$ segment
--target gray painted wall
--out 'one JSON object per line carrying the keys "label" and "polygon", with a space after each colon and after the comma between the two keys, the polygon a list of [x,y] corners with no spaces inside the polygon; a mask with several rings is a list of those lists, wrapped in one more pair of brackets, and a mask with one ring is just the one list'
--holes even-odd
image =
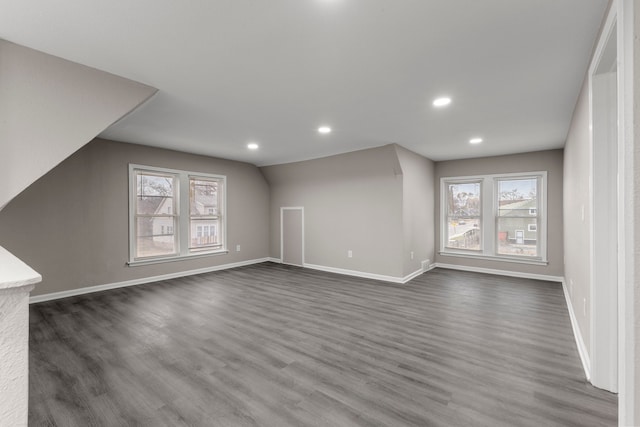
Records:
{"label": "gray painted wall", "polygon": [[153,95],[157,89],[142,84],[5,41],[0,39],[0,115],[2,122],[0,129],[0,188],[0,208],[15,196],[113,123]]}
{"label": "gray painted wall", "polygon": [[[575,110],[565,146],[564,167],[564,196],[565,276],[571,300],[582,337],[588,351],[590,351],[590,268],[590,247],[591,219],[589,182],[590,170],[590,142],[588,85],[585,79]],[[586,299],[586,315],[583,309],[583,303]]]}
{"label": "gray painted wall", "polygon": [[[396,150],[402,171],[403,189],[403,234],[404,238],[403,251],[403,272],[406,276],[420,269],[422,261],[428,260],[433,264],[435,253],[434,214],[435,203],[434,162],[400,146],[396,145]],[[414,251],[413,261],[410,255]]]}
{"label": "gray painted wall", "polygon": [[[32,294],[37,295],[129,280],[267,257],[268,253],[269,203],[269,187],[258,169],[249,164],[136,145],[96,139],[71,156],[11,201],[0,213],[0,244],[30,265],[43,276],[43,281]],[[227,227],[229,253],[189,260],[134,267],[127,266],[128,250],[128,163],[226,175],[228,188]],[[241,244],[241,252],[235,252],[236,244]]]}
{"label": "gray painted wall", "polygon": [[[270,214],[270,256],[280,259],[280,207],[301,206],[305,207],[305,263],[396,277],[403,277],[402,255],[404,251],[402,216],[403,198],[401,169],[394,144],[381,147],[312,160],[260,168],[270,185],[271,193]],[[347,258],[347,250],[353,250],[353,258]]]}
{"label": "gray painted wall", "polygon": [[[436,189],[435,204],[436,262],[466,266],[495,269],[518,272],[558,276],[564,276],[563,257],[563,150],[548,150],[538,152],[501,156],[439,162],[435,163],[435,175]],[[547,182],[548,227],[547,234],[548,265],[544,266],[495,261],[481,260],[447,256],[439,254],[440,230],[440,178],[489,174],[529,172],[535,171],[548,171]]]}

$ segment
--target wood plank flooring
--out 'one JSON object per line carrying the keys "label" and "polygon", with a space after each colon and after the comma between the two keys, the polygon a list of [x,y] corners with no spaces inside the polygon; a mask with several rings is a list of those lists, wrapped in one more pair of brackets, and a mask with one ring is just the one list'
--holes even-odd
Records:
{"label": "wood plank flooring", "polygon": [[588,385],[579,360],[561,287],[555,283],[438,269],[426,273],[403,286],[268,263],[31,305],[30,311],[30,393],[29,426],[552,426],[616,426],[617,396]]}

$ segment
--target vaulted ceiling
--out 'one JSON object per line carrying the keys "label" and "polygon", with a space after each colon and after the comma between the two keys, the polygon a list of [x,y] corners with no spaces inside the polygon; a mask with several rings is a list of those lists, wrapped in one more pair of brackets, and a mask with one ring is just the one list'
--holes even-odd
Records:
{"label": "vaulted ceiling", "polygon": [[[608,0],[195,0],[187,2],[164,0],[57,1],[35,0],[3,0],[0,4],[0,38],[156,87],[160,90],[152,99],[100,134],[105,138],[251,162],[258,165],[277,164],[395,143],[435,160],[497,155],[562,147]],[[431,105],[435,97],[450,96],[452,103],[440,109]],[[332,127],[332,133],[321,135],[316,129],[323,124]],[[468,144],[475,136],[484,139],[481,144]],[[259,144],[258,150],[246,149],[250,141]]]}

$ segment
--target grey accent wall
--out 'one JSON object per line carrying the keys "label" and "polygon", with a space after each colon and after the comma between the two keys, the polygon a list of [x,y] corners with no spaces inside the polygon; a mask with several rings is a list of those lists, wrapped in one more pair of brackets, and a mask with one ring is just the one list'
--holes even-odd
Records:
{"label": "grey accent wall", "polygon": [[0,135],[0,208],[29,185],[88,142],[110,125],[146,100],[156,92],[155,88],[5,41],[0,39],[0,115],[2,120]]}
{"label": "grey accent wall", "polygon": [[[44,176],[15,198],[0,212],[0,244],[30,265],[43,276],[43,281],[34,291],[34,295],[44,294],[165,274],[267,257],[269,236],[269,187],[259,170],[250,164],[143,146],[96,139],[78,151]],[[128,267],[128,163],[227,175],[227,228],[229,253],[188,260],[133,267]],[[241,244],[241,252],[235,252],[236,244]]]}
{"label": "grey accent wall", "polygon": [[[406,276],[420,269],[422,261],[429,260],[429,264],[434,262],[435,250],[434,218],[435,198],[434,170],[435,166],[434,162],[403,147],[396,145],[396,150],[402,171],[403,186],[402,190],[403,202],[403,272]],[[411,252],[415,253],[411,260]]]}
{"label": "grey accent wall", "polygon": [[[570,297],[583,340],[588,351],[590,351],[590,267],[590,248],[591,220],[589,180],[590,172],[590,129],[588,87],[586,78],[585,80],[573,116],[565,147],[564,164],[564,203],[565,277]],[[583,306],[585,299],[587,308],[586,315],[583,310]]]}
{"label": "grey accent wall", "polygon": [[[436,193],[435,202],[436,262],[481,268],[487,268],[518,272],[558,276],[563,276],[564,272],[563,261],[563,150],[548,150],[542,151],[512,155],[437,162],[435,166],[435,173]],[[548,265],[544,266],[524,264],[500,261],[463,258],[443,255],[439,253],[440,247],[440,178],[445,177],[453,177],[491,174],[529,172],[534,171],[547,171],[547,186],[548,224],[547,237]]]}
{"label": "grey accent wall", "polygon": [[[403,277],[402,255],[404,251],[402,216],[402,173],[394,144],[381,147],[312,160],[260,168],[271,186],[270,223],[270,256],[280,259],[280,208],[288,206],[303,206],[305,210],[305,263],[323,266],[397,277]],[[353,250],[353,258],[347,258],[347,250]]]}

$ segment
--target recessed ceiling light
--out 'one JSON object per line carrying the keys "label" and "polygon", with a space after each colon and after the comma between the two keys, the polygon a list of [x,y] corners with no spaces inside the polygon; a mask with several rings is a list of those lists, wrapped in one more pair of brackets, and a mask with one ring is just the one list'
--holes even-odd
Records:
{"label": "recessed ceiling light", "polygon": [[447,97],[442,97],[435,99],[433,102],[433,106],[438,107],[443,107],[449,105],[451,102],[451,98]]}
{"label": "recessed ceiling light", "polygon": [[260,146],[256,143],[249,143],[248,145],[247,143],[247,148],[251,150],[257,150],[259,147]]}
{"label": "recessed ceiling light", "polygon": [[469,143],[474,144],[478,144],[484,141],[482,140],[484,139],[476,137],[469,140]]}
{"label": "recessed ceiling light", "polygon": [[332,129],[330,127],[326,126],[322,126],[317,129],[318,133],[323,134],[327,134],[331,133]]}

